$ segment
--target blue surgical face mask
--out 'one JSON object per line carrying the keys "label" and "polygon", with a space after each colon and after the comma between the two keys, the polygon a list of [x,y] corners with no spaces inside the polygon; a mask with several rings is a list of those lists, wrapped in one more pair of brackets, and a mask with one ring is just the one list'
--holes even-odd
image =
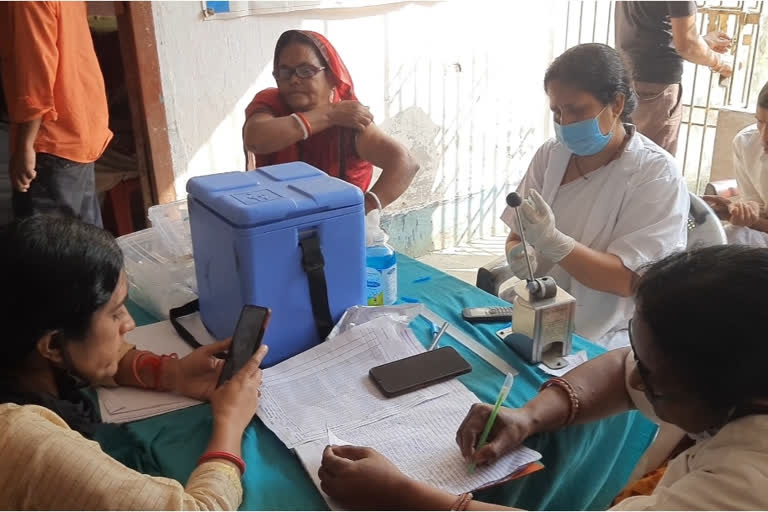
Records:
{"label": "blue surgical face mask", "polygon": [[603,150],[611,139],[612,127],[607,134],[602,134],[599,127],[598,118],[607,107],[607,104],[596,117],[589,119],[565,125],[554,122],[555,134],[558,141],[565,145],[568,150],[577,155],[582,156],[587,156],[596,154]]}

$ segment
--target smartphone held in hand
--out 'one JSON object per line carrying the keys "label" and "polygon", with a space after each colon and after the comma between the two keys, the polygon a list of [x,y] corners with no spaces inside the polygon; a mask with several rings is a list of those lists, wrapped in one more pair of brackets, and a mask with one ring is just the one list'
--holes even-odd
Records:
{"label": "smartphone held in hand", "polygon": [[228,353],[218,382],[219,386],[233,377],[248,361],[258,349],[262,343],[263,337],[271,315],[271,309],[264,307],[246,304],[242,309]]}

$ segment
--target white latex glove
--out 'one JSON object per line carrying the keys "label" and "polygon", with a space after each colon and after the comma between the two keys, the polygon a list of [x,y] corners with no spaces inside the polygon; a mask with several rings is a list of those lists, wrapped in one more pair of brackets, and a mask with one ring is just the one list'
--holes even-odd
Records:
{"label": "white latex glove", "polygon": [[[518,242],[517,244],[510,248],[506,255],[509,268],[513,275],[524,280],[529,278],[529,275],[522,242]],[[535,250],[530,244],[526,244],[531,265],[531,269],[535,274],[537,267],[537,262]]]}
{"label": "white latex glove", "polygon": [[550,207],[536,190],[530,189],[527,197],[519,208],[526,240],[544,257],[554,263],[558,263],[575,248],[575,240],[559,231],[555,228],[555,217]]}

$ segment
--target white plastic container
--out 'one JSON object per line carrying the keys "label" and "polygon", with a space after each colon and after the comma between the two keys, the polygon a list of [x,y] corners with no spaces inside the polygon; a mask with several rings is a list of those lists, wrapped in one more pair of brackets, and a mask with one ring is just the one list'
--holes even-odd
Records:
{"label": "white plastic container", "polygon": [[165,204],[152,206],[148,210],[148,217],[152,226],[156,229],[167,245],[171,253],[180,256],[191,256],[193,251],[187,204],[187,200],[185,199]]}
{"label": "white plastic container", "polygon": [[124,265],[127,277],[129,296],[133,302],[159,318],[167,318],[171,308],[180,306],[198,297],[194,263],[191,253],[186,256],[178,256],[167,246],[167,242],[157,229],[150,228],[119,237],[117,241],[124,255]]}

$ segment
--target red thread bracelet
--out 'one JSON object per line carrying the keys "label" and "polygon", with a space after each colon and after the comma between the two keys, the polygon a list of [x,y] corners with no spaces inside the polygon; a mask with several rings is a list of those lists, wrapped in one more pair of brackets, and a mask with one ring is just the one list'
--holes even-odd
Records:
{"label": "red thread bracelet", "polygon": [[313,136],[312,135],[312,129],[310,124],[304,115],[300,113],[296,112],[296,116],[301,120],[305,127],[307,131],[309,137]]}
{"label": "red thread bracelet", "polygon": [[[159,390],[160,386],[159,385],[163,361],[169,359],[177,359],[178,355],[175,353],[167,355],[158,356],[149,352],[143,352],[135,358],[133,367],[134,371],[134,376],[139,384],[146,389]],[[147,385],[139,376],[139,370],[145,367],[151,367],[154,379],[154,386]]]}
{"label": "red thread bracelet", "polygon": [[203,463],[212,459],[223,459],[228,461],[236,465],[240,471],[241,475],[245,474],[246,468],[246,464],[242,458],[228,452],[220,451],[211,451],[203,454],[198,460],[197,464],[199,465]]}
{"label": "red thread bracelet", "polygon": [[143,381],[139,375],[138,371],[139,369],[138,364],[141,359],[150,354],[149,352],[145,351],[140,351],[134,358],[132,362],[132,369],[133,375],[135,379],[142,388],[149,389],[149,386]]}

